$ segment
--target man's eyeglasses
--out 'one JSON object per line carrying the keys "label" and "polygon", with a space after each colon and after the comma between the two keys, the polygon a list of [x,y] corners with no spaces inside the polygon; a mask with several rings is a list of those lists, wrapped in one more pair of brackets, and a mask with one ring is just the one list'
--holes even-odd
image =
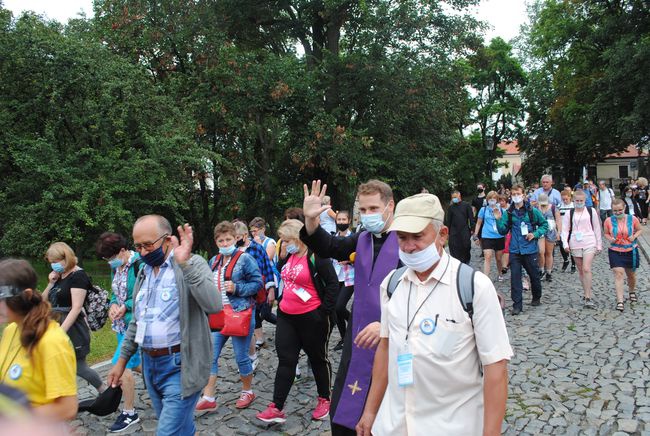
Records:
{"label": "man's eyeglasses", "polygon": [[150,251],[149,250],[153,249],[154,245],[159,241],[164,238],[168,236],[167,232],[157,239],[155,241],[151,242],[138,243],[134,244],[134,247],[136,251],[140,251],[143,249]]}

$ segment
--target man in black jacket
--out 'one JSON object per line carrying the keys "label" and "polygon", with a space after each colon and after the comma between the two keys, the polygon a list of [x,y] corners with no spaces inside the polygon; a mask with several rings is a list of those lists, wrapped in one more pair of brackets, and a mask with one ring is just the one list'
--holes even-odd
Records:
{"label": "man in black jacket", "polygon": [[471,257],[471,231],[474,227],[475,220],[471,206],[462,200],[461,195],[459,191],[453,191],[451,199],[451,204],[446,214],[444,223],[449,229],[449,249],[451,256],[459,260],[463,263],[469,264]]}
{"label": "man in black jacket", "polygon": [[388,273],[399,266],[397,235],[387,230],[392,222],[395,205],[391,188],[387,184],[377,180],[371,180],[358,187],[358,204],[364,231],[345,237],[332,236],[319,227],[319,215],[329,206],[321,206],[321,198],[325,195],[326,185],[321,186],[321,181],[313,181],[311,191],[304,185],[305,197],[303,207],[305,218],[305,227],[301,230],[300,237],[314,252],[322,257],[330,257],[341,261],[348,260],[355,262],[354,302],[350,324],[346,334],[342,356],[333,391],[331,409],[332,435],[356,435],[355,427],[363,411],[371,382],[372,364],[376,347],[379,342],[380,316],[379,286]]}

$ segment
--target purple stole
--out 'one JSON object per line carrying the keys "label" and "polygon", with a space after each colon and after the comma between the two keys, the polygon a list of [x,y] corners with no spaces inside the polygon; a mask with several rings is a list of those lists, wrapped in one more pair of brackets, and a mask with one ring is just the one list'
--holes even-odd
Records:
{"label": "purple stole", "polygon": [[[381,316],[380,297],[380,286],[385,277],[397,266],[399,261],[397,237],[394,232],[390,232],[381,249],[373,268],[373,239],[371,233],[363,231],[357,242],[355,262],[354,299],[351,331],[354,339],[359,332],[369,324],[380,320]],[[351,429],[355,428],[362,414],[370,386],[375,349],[361,349],[353,343],[350,363],[333,422]]]}

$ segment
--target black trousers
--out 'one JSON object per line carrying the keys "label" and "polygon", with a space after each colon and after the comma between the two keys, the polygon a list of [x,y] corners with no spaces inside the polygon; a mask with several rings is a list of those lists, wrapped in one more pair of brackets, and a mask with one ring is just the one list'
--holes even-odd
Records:
{"label": "black trousers", "polygon": [[345,336],[348,323],[350,317],[350,313],[347,309],[347,305],[353,294],[354,289],[353,286],[345,286],[344,282],[340,282],[340,287],[335,307],[336,317],[336,324],[342,340]]}
{"label": "black trousers", "polygon": [[316,383],[319,397],[330,399],[331,389],[331,367],[328,357],[329,316],[319,309],[299,315],[293,315],[287,314],[278,309],[276,332],[276,352],[279,360],[275,378],[273,401],[279,410],[283,409],[287,397],[294,381],[300,350],[304,350],[308,357]]}
{"label": "black trousers", "polygon": [[564,244],[560,242],[560,252],[562,256],[563,260],[563,262],[567,262],[570,256],[572,266],[575,266],[575,261],[573,257],[574,256],[571,256],[569,252],[565,250],[564,245]]}
{"label": "black trousers", "polygon": [[264,302],[256,305],[255,316],[255,329],[258,329],[262,327],[262,322],[263,320],[275,325],[276,323],[276,315],[272,312],[272,308],[268,302]]}

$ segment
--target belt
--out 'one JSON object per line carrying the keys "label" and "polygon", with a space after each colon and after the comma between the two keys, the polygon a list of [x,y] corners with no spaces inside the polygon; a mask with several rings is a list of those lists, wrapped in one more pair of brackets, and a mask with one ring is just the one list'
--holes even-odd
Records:
{"label": "belt", "polygon": [[164,348],[160,348],[148,349],[142,348],[142,351],[146,353],[152,357],[157,357],[164,356],[180,352],[182,347],[178,344],[173,346]]}

